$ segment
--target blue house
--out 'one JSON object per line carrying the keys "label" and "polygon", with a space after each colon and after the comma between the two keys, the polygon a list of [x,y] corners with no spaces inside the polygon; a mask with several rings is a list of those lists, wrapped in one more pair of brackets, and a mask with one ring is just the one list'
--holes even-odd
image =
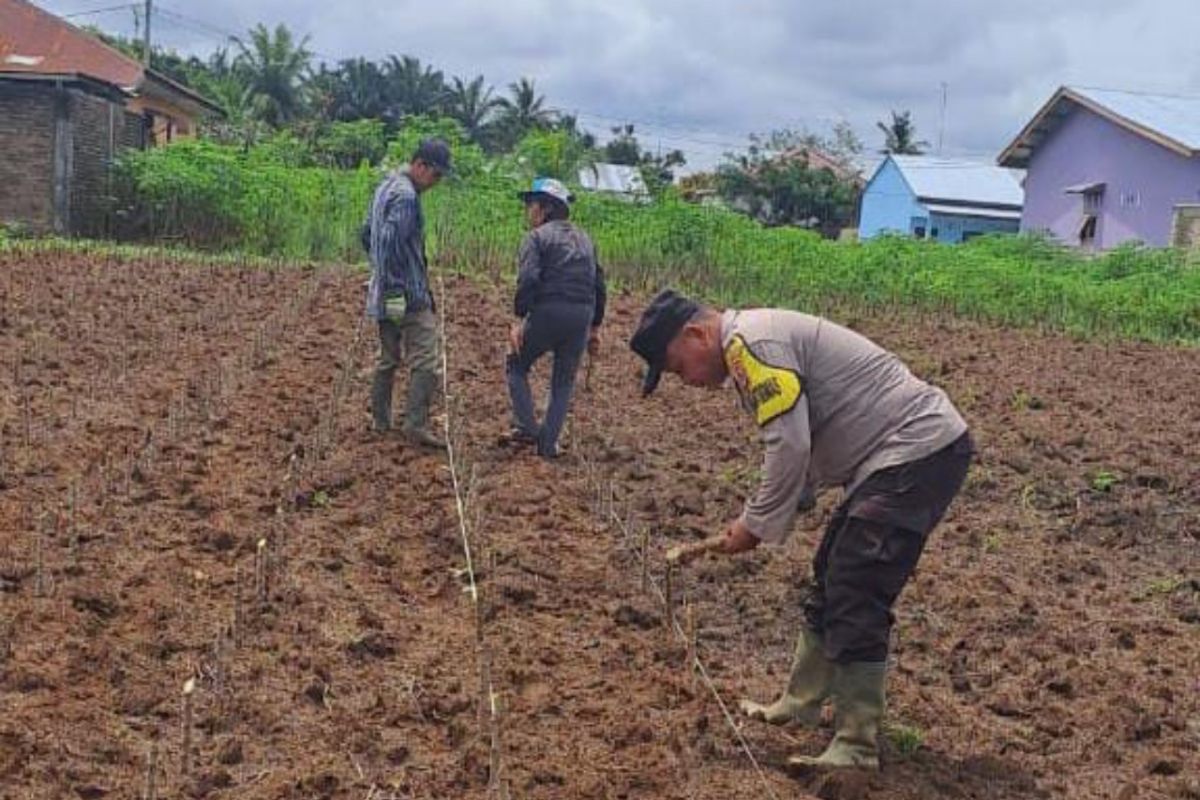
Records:
{"label": "blue house", "polygon": [[948,243],[959,243],[982,233],[1018,232],[1022,212],[1023,192],[1018,172],[989,164],[933,157],[889,154],[875,170],[865,188],[861,201],[858,238],[865,240],[884,233],[896,233]]}

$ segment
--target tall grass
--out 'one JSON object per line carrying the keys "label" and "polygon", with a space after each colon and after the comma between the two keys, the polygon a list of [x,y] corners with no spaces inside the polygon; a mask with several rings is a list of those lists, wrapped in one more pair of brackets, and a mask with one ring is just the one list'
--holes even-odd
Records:
{"label": "tall grass", "polygon": [[[671,284],[728,305],[769,305],[820,310],[834,306],[915,308],[1022,326],[1039,326],[1091,335],[1200,343],[1200,271],[1193,258],[1177,251],[1127,247],[1090,259],[1035,237],[984,237],[956,247],[892,236],[863,243],[832,242],[793,227],[767,229],[737,213],[691,205],[670,197],[646,206],[584,194],[573,210],[573,218],[595,238],[605,268],[615,280],[640,291]],[[123,206],[129,235],[208,248],[236,248],[250,253],[301,260],[363,260],[358,234],[378,173],[366,168],[351,171],[287,166],[258,154],[197,142],[137,154],[126,162]],[[423,197],[434,259],[452,269],[510,274],[524,226],[517,192],[517,165],[484,161],[477,151],[466,151],[459,160],[470,168]]]}
{"label": "tall grass", "polygon": [[235,249],[259,255],[307,260],[344,260],[356,258],[360,250],[358,233],[377,175],[367,167],[349,171],[316,167],[293,167],[253,150],[246,151],[202,141],[187,141],[168,147],[133,153],[120,164],[120,196],[116,212],[118,233],[121,237],[175,243],[194,248]]}

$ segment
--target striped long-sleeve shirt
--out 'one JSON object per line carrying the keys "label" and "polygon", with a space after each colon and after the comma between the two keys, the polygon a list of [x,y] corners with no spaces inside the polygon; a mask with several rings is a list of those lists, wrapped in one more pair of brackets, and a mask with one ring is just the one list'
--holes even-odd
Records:
{"label": "striped long-sleeve shirt", "polygon": [[388,296],[404,295],[409,313],[433,308],[433,300],[429,287],[424,240],[424,220],[418,194],[405,169],[388,174],[376,189],[367,221],[368,228],[367,241],[372,273],[367,296],[366,313],[371,319],[386,319],[385,301]]}

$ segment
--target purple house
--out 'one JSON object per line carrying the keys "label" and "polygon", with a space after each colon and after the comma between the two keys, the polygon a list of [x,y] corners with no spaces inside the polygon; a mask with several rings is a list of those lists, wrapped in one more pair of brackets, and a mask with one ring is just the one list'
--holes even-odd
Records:
{"label": "purple house", "polygon": [[1026,169],[1021,231],[1046,231],[1064,243],[1092,250],[1108,249],[1126,241],[1139,240],[1153,246],[1168,246],[1181,237],[1200,212],[1200,98],[1081,88],[1061,87],[998,157],[1001,166]]}

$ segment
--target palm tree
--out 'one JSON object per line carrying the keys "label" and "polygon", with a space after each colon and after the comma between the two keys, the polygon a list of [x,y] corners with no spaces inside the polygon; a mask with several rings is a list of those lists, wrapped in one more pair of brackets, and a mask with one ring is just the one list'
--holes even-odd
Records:
{"label": "palm tree", "polygon": [[447,95],[443,73],[428,66],[422,67],[420,60],[411,56],[398,57],[392,54],[384,66],[384,73],[387,83],[388,115],[394,123],[405,115],[416,115],[433,114],[443,109]]}
{"label": "palm tree", "polygon": [[915,140],[915,128],[912,123],[910,111],[899,112],[891,111],[892,120],[890,126],[881,121],[876,123],[885,136],[885,144],[884,153],[920,155],[930,144],[923,140]]}
{"label": "palm tree", "polygon": [[597,143],[594,135],[587,131],[580,128],[577,116],[565,113],[559,113],[554,124],[554,129],[566,132],[570,138],[578,141],[585,149],[594,150]]}
{"label": "palm tree", "polygon": [[330,70],[325,63],[321,63],[315,73],[309,77],[304,86],[308,108],[321,120],[328,121],[335,119],[338,109],[342,78],[339,70]]}
{"label": "palm tree", "polygon": [[300,114],[303,105],[301,85],[309,71],[312,54],[307,48],[308,36],[296,44],[289,29],[283,23],[277,26],[273,34],[261,23],[249,32],[249,44],[235,37],[234,41],[240,49],[235,64],[250,91],[256,115],[271,126],[279,126],[294,119]]}
{"label": "palm tree", "polygon": [[557,117],[555,111],[544,106],[545,98],[537,93],[533,79],[523,77],[517,82],[509,84],[510,98],[501,98],[500,103],[503,108],[502,121],[518,133],[518,137],[535,128],[549,128]]}
{"label": "palm tree", "polygon": [[383,74],[375,63],[360,57],[355,59],[342,61],[336,73],[336,79],[333,84],[333,104],[330,117],[337,120],[348,121],[366,118],[382,118],[387,108],[387,94],[388,86]]}
{"label": "palm tree", "polygon": [[493,88],[484,86],[484,77],[480,74],[468,83],[457,77],[453,78],[453,84],[449,91],[446,104],[449,115],[459,122],[470,139],[478,144],[495,108],[502,106],[501,99],[493,97]]}

